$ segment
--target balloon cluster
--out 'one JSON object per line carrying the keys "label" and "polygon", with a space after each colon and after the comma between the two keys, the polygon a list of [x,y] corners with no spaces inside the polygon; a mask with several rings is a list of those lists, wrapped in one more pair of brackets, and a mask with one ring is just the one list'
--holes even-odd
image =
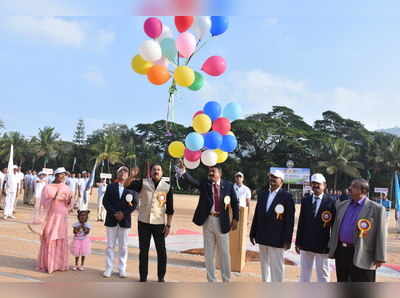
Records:
{"label": "balloon cluster", "polygon": [[[201,44],[201,41],[209,34],[216,36],[225,32],[228,28],[228,19],[224,16],[215,16],[211,17],[203,16],[175,16],[175,25],[179,33],[178,37],[174,40],[172,31],[169,27],[162,23],[160,19],[153,17],[148,18],[144,24],[144,31],[151,39],[145,41],[140,47],[139,54],[134,57],[131,64],[133,70],[139,74],[147,75],[148,81],[155,85],[163,85],[173,78],[172,85],[177,86],[186,87],[194,91],[200,90],[204,84],[204,79],[201,73],[192,69],[188,65],[191,59],[200,49],[205,43]],[[218,76],[224,73],[226,69],[226,62],[224,58],[220,56],[210,56],[203,64],[201,70],[206,73],[212,76]],[[176,88],[169,89],[175,92]],[[180,62],[181,58],[186,59]],[[190,28],[193,33],[189,32]]]}
{"label": "balloon cluster", "polygon": [[189,133],[185,139],[185,143],[179,141],[175,141],[169,144],[168,151],[173,158],[184,158],[184,163],[187,168],[194,169],[200,165],[200,162],[209,167],[226,161],[228,157],[228,153],[233,152],[237,146],[237,140],[231,129],[231,122],[240,118],[242,111],[240,105],[233,102],[226,105],[222,112],[222,106],[217,102],[211,101],[206,103],[203,109],[195,113],[192,120],[192,125],[194,132]]}

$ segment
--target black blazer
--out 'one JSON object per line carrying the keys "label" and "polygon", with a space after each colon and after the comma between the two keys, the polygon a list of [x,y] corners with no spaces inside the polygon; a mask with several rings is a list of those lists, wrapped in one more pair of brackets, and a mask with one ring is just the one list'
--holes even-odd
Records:
{"label": "black blazer", "polygon": [[[209,216],[213,205],[212,187],[212,183],[210,180],[206,179],[199,181],[194,178],[189,174],[185,173],[182,178],[186,180],[190,184],[195,187],[199,189],[200,193],[199,201],[194,214],[193,218],[193,222],[197,225],[201,226],[205,223]],[[223,210],[219,216],[221,231],[224,234],[229,232],[231,227],[229,212],[229,208],[225,208],[224,201],[225,196],[230,196],[231,200],[230,205],[231,206],[233,219],[239,221],[239,202],[233,187],[233,183],[221,179],[220,186],[220,197],[221,209]]]}
{"label": "black blazer", "polygon": [[[280,188],[272,204],[266,213],[267,202],[269,194],[269,191],[262,190],[258,192],[257,203],[252,223],[250,234],[250,238],[255,239],[256,243],[279,248],[290,248],[292,240],[294,224],[295,210],[294,202],[291,194]],[[284,211],[282,218],[278,219],[274,208],[279,204],[283,205]]]}
{"label": "black blazer", "polygon": [[[323,195],[319,210],[315,217],[312,213],[312,195],[307,195],[302,199],[297,231],[296,242],[296,246],[303,250],[318,253],[325,254],[329,252],[329,248],[328,246],[330,238],[331,228],[333,224],[335,216],[335,201],[327,195]],[[329,211],[332,215],[332,220],[324,226],[324,222],[321,217],[324,211]]]}
{"label": "black blazer", "polygon": [[[119,183],[111,183],[107,188],[103,198],[103,205],[107,212],[105,223],[105,226],[110,227],[114,227],[118,225],[123,228],[131,228],[131,214],[136,208],[138,204],[138,197],[136,192],[125,188],[121,198],[120,199],[119,192]],[[124,215],[124,219],[119,222],[115,219],[114,214],[119,211],[122,211]],[[125,198],[127,194],[132,194],[134,198],[131,206],[126,202]]]}

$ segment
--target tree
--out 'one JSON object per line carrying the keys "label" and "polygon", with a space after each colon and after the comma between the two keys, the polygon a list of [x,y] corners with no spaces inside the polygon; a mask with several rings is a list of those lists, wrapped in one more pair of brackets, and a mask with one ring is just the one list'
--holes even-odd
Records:
{"label": "tree", "polygon": [[55,128],[53,127],[44,127],[43,129],[39,129],[38,140],[37,156],[44,159],[44,167],[46,167],[49,160],[50,159],[55,159],[57,156],[59,148],[57,145],[57,141],[59,138],[59,134],[55,132]]}
{"label": "tree", "polygon": [[110,172],[109,164],[115,164],[121,162],[121,158],[122,154],[120,150],[121,148],[121,141],[118,135],[111,133],[105,134],[102,138],[99,143],[94,144],[91,149],[96,153],[96,160],[99,162],[103,160],[108,160],[108,169]]}
{"label": "tree", "polygon": [[[9,157],[10,149],[11,145],[14,144],[14,163],[18,165],[22,165],[26,161],[27,157],[27,153],[29,152],[28,147],[28,141],[21,133],[13,131],[13,132],[4,133],[4,134],[0,142],[0,156],[2,160],[7,162]],[[5,163],[2,164],[5,165]]]}
{"label": "tree", "polygon": [[85,144],[86,141],[85,128],[84,120],[83,119],[79,119],[78,122],[76,129],[74,133],[73,142],[78,145],[82,145]]}
{"label": "tree", "polygon": [[4,123],[1,119],[0,121],[0,129],[4,129],[5,127]]}
{"label": "tree", "polygon": [[319,167],[323,167],[328,175],[334,175],[334,188],[336,191],[338,173],[343,173],[353,178],[360,177],[359,169],[364,169],[364,165],[357,161],[352,160],[357,156],[357,152],[353,146],[343,139],[338,139],[331,142],[326,146],[326,151],[328,160],[319,162]]}

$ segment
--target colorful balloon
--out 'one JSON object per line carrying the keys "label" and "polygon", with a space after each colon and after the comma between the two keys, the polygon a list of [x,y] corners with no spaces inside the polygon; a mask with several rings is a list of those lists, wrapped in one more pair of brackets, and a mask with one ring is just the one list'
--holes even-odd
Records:
{"label": "colorful balloon", "polygon": [[166,57],[162,57],[162,58],[154,62],[154,64],[161,65],[167,67],[168,67],[169,63],[169,61]]}
{"label": "colorful balloon", "polygon": [[212,128],[213,130],[218,132],[222,135],[224,135],[228,134],[231,129],[231,124],[228,118],[222,117],[220,117],[213,122]]}
{"label": "colorful balloon", "polygon": [[232,121],[234,121],[240,118],[242,113],[242,109],[240,104],[233,102],[232,102],[225,106],[223,113],[223,116],[227,118]]}
{"label": "colorful balloon", "polygon": [[159,37],[161,34],[163,29],[163,25],[161,21],[158,18],[152,17],[146,20],[144,24],[144,30],[145,32],[149,37],[154,39]]}
{"label": "colorful balloon", "polygon": [[232,152],[236,149],[237,145],[237,140],[235,136],[233,135],[228,134],[223,136],[223,140],[222,144],[220,148],[223,151],[228,152]]}
{"label": "colorful balloon", "polygon": [[175,141],[171,143],[170,143],[168,147],[168,151],[171,157],[176,158],[182,158],[184,155],[185,147],[183,143],[179,141]]}
{"label": "colorful balloon", "polygon": [[173,62],[175,61],[177,56],[177,52],[175,40],[174,40],[171,38],[164,38],[160,43],[160,44],[162,51],[162,56],[166,57],[168,60]]}
{"label": "colorful balloon", "polygon": [[196,40],[193,34],[189,32],[182,32],[178,37],[176,41],[176,47],[181,55],[185,58],[189,58],[194,52],[196,48]]}
{"label": "colorful balloon", "polygon": [[161,85],[165,83],[170,79],[170,75],[168,71],[167,67],[166,67],[162,65],[153,65],[149,70],[147,74],[148,80],[153,84],[157,85]]}
{"label": "colorful balloon", "polygon": [[210,32],[211,32],[212,36],[215,36],[223,34],[228,28],[229,24],[228,18],[225,16],[212,16],[211,18],[211,22],[212,24]]}
{"label": "colorful balloon", "polygon": [[202,134],[206,133],[211,129],[212,123],[212,122],[209,116],[205,114],[200,114],[193,118],[192,123],[193,128],[197,133]]}
{"label": "colorful balloon", "polygon": [[194,71],[190,68],[186,66],[179,66],[175,69],[174,78],[175,80],[177,85],[184,87],[188,87],[188,86],[192,85],[195,80],[195,75]]}
{"label": "colorful balloon", "polygon": [[199,160],[201,157],[201,151],[192,151],[188,149],[185,149],[184,156],[185,159],[192,162]]}
{"label": "colorful balloon", "polygon": [[194,91],[198,91],[199,90],[203,87],[204,83],[204,79],[201,73],[195,71],[195,79],[192,85],[189,86],[189,89]]}
{"label": "colorful balloon", "polygon": [[192,119],[193,121],[193,117],[194,119],[197,115],[201,114],[203,114],[205,113],[201,110],[202,111],[198,111],[193,115]]}
{"label": "colorful balloon", "polygon": [[228,153],[223,151],[219,149],[215,149],[217,150],[213,150],[216,152],[217,156],[217,163],[222,163],[226,161],[228,157]]}
{"label": "colorful balloon", "polygon": [[162,58],[162,52],[159,43],[153,40],[146,40],[141,46],[139,50],[139,52],[142,58],[147,61],[153,62],[158,60]]}
{"label": "colorful balloon", "polygon": [[218,102],[212,101],[206,103],[203,109],[204,113],[208,115],[211,119],[213,121],[220,117],[222,108],[221,109],[221,105]]}
{"label": "colorful balloon", "polygon": [[177,30],[181,33],[186,31],[192,26],[194,19],[194,17],[192,16],[175,16],[175,23]]}
{"label": "colorful balloon", "polygon": [[136,55],[132,60],[131,62],[131,66],[134,71],[139,74],[146,75],[148,71],[153,65],[152,63],[143,59],[140,55]]}
{"label": "colorful balloon", "polygon": [[204,147],[205,147],[212,150],[215,149],[217,149],[222,145],[223,137],[221,134],[216,131],[212,131],[205,134],[204,139]]}
{"label": "colorful balloon", "polygon": [[198,151],[204,147],[204,139],[202,135],[198,133],[194,132],[192,132],[187,135],[185,140],[185,144],[188,149],[192,151]]}
{"label": "colorful balloon", "polygon": [[200,159],[197,159],[199,160],[193,162],[189,161],[186,159],[184,159],[184,164],[187,169],[196,169],[200,164]]}
{"label": "colorful balloon", "polygon": [[224,58],[220,56],[210,56],[204,63],[201,69],[202,70],[208,74],[212,76],[218,76],[224,73],[225,72],[227,67],[226,62]]}
{"label": "colorful balloon", "polygon": [[168,38],[173,38],[173,34],[172,31],[167,25],[163,24],[162,28],[162,32],[160,36],[157,39],[157,41],[161,42],[163,39]]}
{"label": "colorful balloon", "polygon": [[201,162],[206,166],[211,167],[216,165],[217,163],[218,157],[216,152],[212,150],[207,150],[203,152],[202,153],[201,158]]}
{"label": "colorful balloon", "polygon": [[211,20],[209,16],[197,16],[194,23],[193,27],[193,31],[197,39],[199,40],[203,39],[206,34],[210,32],[211,26]]}

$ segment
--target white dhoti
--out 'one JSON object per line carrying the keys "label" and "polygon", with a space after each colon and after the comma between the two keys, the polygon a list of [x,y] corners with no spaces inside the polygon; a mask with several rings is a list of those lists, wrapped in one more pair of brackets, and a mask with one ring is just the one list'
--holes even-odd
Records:
{"label": "white dhoti", "polygon": [[[88,205],[89,207],[90,194],[90,190],[83,192],[82,194],[81,192],[81,197],[79,198],[79,202],[78,206],[79,210],[89,210]],[[85,196],[86,198],[86,203],[85,200]]]}
{"label": "white dhoti", "polygon": [[217,281],[215,274],[215,256],[217,252],[218,257],[221,267],[221,274],[223,282],[229,282],[231,275],[230,253],[229,244],[229,233],[221,233],[219,218],[214,216],[209,216],[206,222],[204,223],[203,228],[204,251],[206,270],[207,268],[207,279],[209,282],[213,282]]}
{"label": "white dhoti", "polygon": [[104,194],[99,196],[98,195],[97,206],[97,220],[99,220],[104,221],[106,217],[106,210],[103,205],[103,200]]}
{"label": "white dhoti", "polygon": [[312,271],[314,266],[314,262],[315,260],[315,265],[317,276],[317,282],[330,282],[330,272],[328,254],[322,254],[301,250],[300,253],[300,282],[310,282],[311,280]]}
{"label": "white dhoti", "polygon": [[127,264],[128,254],[128,236],[129,228],[122,228],[118,225],[115,227],[107,227],[107,237],[106,260],[106,272],[112,273],[114,266],[114,250],[118,241],[119,253],[119,262],[118,269],[120,273],[125,273]]}
{"label": "white dhoti", "polygon": [[278,248],[259,244],[260,264],[261,264],[262,280],[264,282],[283,282],[284,262],[284,248]]}
{"label": "white dhoti", "polygon": [[15,204],[17,193],[15,192],[7,192],[6,194],[5,201],[4,212],[4,216],[12,216],[13,214]]}

